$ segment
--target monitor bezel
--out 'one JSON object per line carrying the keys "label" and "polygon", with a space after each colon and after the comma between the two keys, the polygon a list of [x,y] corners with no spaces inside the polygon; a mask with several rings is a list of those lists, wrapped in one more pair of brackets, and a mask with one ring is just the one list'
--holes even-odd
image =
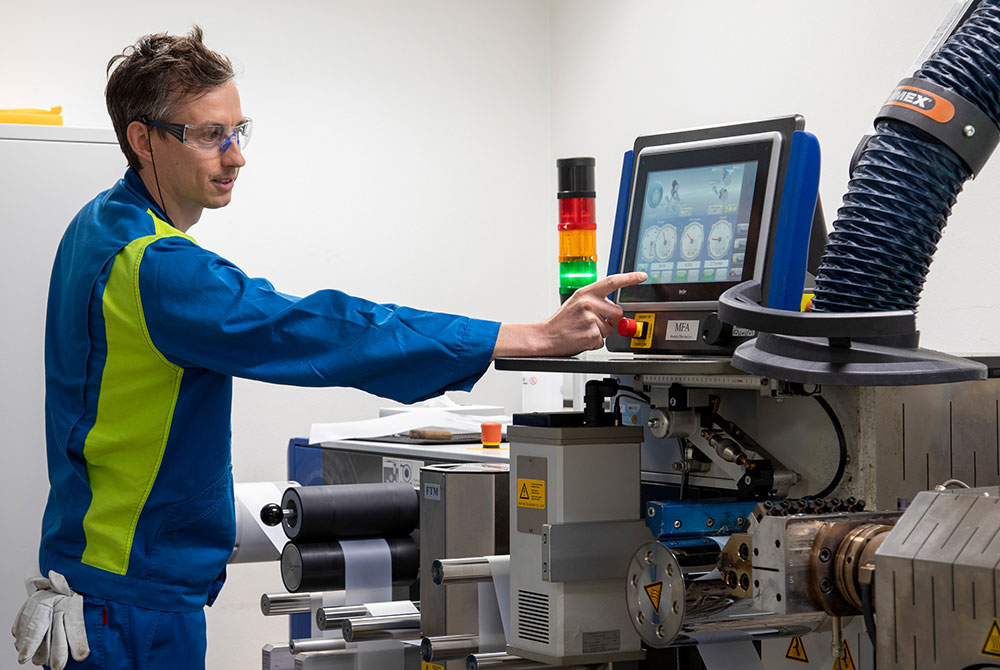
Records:
{"label": "monitor bezel", "polygon": [[651,172],[757,161],[757,174],[750,214],[750,228],[746,253],[753,266],[746,264],[740,281],[643,284],[618,290],[616,302],[630,311],[711,309],[715,307],[719,296],[727,289],[749,279],[761,280],[764,271],[783,137],[777,130],[757,133],[643,147],[635,161],[623,251],[619,271],[628,272],[634,267],[641,227],[646,181]]}

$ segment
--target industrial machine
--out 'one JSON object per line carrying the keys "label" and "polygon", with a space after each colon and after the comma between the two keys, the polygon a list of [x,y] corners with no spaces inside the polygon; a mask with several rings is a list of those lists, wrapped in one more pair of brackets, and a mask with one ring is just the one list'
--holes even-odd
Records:
{"label": "industrial machine", "polygon": [[[507,430],[510,452],[492,463],[430,464],[385,467],[379,448],[370,447],[376,464],[358,503],[336,505],[344,490],[305,493],[291,489],[266,514],[291,540],[281,560],[290,594],[264,594],[264,613],[308,612],[314,624],[309,635],[265,648],[266,667],[308,668],[703,668],[1000,669],[1000,359],[962,358],[919,350],[913,315],[926,267],[961,182],[979,171],[1000,137],[1000,79],[981,69],[1000,65],[1000,2],[968,0],[949,15],[920,69],[896,88],[855,157],[850,191],[820,260],[825,228],[817,199],[818,145],[799,116],[640,137],[625,157],[609,272],[643,270],[650,279],[613,296],[626,312],[604,358],[497,360],[500,370],[572,373],[587,379],[582,404],[569,412],[516,414]],[[333,597],[378,563],[382,591],[393,602]],[[364,556],[349,544],[358,520],[386,546]],[[891,263],[900,284],[876,272],[879,263]],[[419,561],[419,585],[400,595]],[[815,313],[802,312],[803,293],[815,296]],[[332,468],[324,454],[319,471],[328,485]],[[565,190],[575,197],[591,196],[589,187]],[[576,158],[562,167],[593,167]],[[455,463],[473,458],[455,449]]]}

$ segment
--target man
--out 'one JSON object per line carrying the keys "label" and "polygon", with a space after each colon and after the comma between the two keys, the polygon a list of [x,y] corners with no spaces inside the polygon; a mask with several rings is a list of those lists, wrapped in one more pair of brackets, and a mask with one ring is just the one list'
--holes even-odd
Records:
{"label": "man", "polygon": [[226,260],[202,248],[187,233],[205,210],[229,204],[253,127],[243,113],[229,60],[205,47],[199,27],[188,36],[148,35],[108,63],[107,106],[129,168],[121,181],[86,205],[70,224],[57,253],[51,281],[46,330],[46,408],[48,464],[51,487],[43,523],[39,565],[44,575],[13,626],[20,657],[61,669],[71,653],[70,667],[204,668],[206,641],[203,606],[211,604],[221,588],[235,533],[230,455],[231,377],[307,386],[351,386],[407,403],[455,389],[469,389],[496,356],[569,355],[600,347],[622,311],[603,297],[614,289],[645,280],[643,273],[614,276],[578,292],[544,324],[503,324],[373,303],[327,289],[299,299],[278,292],[265,280],[250,278]]}

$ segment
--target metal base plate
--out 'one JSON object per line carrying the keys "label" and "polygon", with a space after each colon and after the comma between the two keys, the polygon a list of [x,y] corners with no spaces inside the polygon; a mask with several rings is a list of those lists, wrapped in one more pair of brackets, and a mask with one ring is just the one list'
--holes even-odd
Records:
{"label": "metal base plate", "polygon": [[645,652],[641,650],[560,656],[550,655],[523,649],[508,645],[506,649],[506,653],[541,663],[555,666],[570,665],[593,664],[641,660],[645,659]]}

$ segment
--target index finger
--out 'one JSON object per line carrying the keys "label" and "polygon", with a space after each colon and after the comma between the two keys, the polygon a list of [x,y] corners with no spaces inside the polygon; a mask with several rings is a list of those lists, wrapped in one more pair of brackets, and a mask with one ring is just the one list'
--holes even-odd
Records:
{"label": "index finger", "polygon": [[621,288],[639,284],[647,279],[647,274],[644,272],[631,272],[619,274],[610,275],[580,290],[585,290],[592,291],[599,294],[607,295]]}

